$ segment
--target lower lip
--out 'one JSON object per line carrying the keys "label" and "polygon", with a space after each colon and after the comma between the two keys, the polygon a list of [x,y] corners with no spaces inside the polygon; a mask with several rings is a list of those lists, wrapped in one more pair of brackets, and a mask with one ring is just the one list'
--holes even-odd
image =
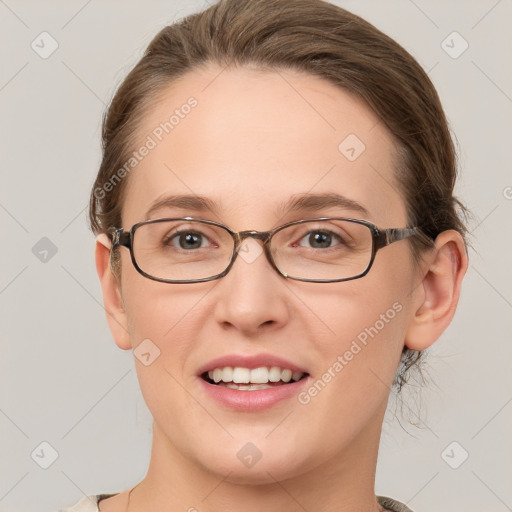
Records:
{"label": "lower lip", "polygon": [[198,377],[208,396],[224,406],[242,412],[251,412],[260,411],[271,407],[281,401],[297,395],[301,388],[303,388],[309,379],[309,375],[301,380],[265,389],[250,391],[232,389],[207,382],[202,377]]}

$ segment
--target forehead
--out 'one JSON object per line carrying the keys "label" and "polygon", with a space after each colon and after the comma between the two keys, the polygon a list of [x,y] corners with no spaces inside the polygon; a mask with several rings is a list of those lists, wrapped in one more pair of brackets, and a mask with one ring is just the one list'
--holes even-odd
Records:
{"label": "forehead", "polygon": [[367,219],[383,225],[389,222],[405,221],[404,205],[394,174],[394,147],[392,138],[375,114],[360,100],[353,95],[320,78],[290,70],[265,71],[245,67],[226,69],[212,65],[191,72],[174,82],[154,99],[139,127],[136,151],[144,146],[151,147],[130,173],[123,208],[123,223],[127,225],[142,220],[150,207],[168,195],[197,195],[212,199],[219,208],[217,220],[233,223],[233,219],[263,228],[283,214],[283,205],[298,195],[309,194],[336,193],[361,204],[368,210]]}

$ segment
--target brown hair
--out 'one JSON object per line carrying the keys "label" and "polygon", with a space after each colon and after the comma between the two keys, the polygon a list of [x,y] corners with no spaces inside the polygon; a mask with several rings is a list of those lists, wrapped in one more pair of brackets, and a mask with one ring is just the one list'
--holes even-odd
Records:
{"label": "brown hair", "polygon": [[[320,77],[358,96],[373,110],[395,138],[397,149],[396,173],[407,208],[409,225],[418,225],[431,240],[444,230],[455,229],[465,237],[466,229],[463,219],[464,206],[452,195],[457,173],[456,154],[447,121],[436,91],[427,74],[410,54],[392,39],[361,18],[341,8],[321,0],[221,0],[204,11],[190,16],[161,30],[150,43],[143,56],[119,87],[103,119],[102,139],[103,159],[90,196],[90,224],[94,233],[107,233],[110,227],[122,225],[121,212],[126,181],[122,179],[112,187],[112,178],[120,177],[119,169],[127,162],[134,147],[141,119],[171,82],[203,65],[215,62],[221,66],[254,66],[263,69],[289,68]],[[404,348],[401,368],[395,380],[399,390],[406,381],[407,370],[419,362],[421,353]],[[424,247],[424,240],[413,238],[411,242],[415,259]]]}

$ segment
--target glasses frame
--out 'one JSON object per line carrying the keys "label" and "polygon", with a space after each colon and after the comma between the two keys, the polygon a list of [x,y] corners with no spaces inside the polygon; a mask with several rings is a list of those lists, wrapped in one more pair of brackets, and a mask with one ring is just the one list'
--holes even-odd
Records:
{"label": "glasses frame", "polygon": [[[418,227],[394,228],[383,229],[370,222],[365,220],[341,217],[322,217],[292,221],[268,231],[258,231],[250,230],[235,232],[225,225],[215,221],[190,217],[177,217],[146,220],[135,224],[127,232],[122,228],[110,228],[109,233],[112,239],[112,252],[118,245],[129,249],[132,263],[137,271],[146,278],[160,282],[179,284],[205,282],[218,279],[226,275],[232,267],[237,257],[239,248],[246,238],[254,238],[262,241],[264,245],[264,251],[267,259],[273,268],[283,277],[304,282],[328,283],[348,281],[364,277],[370,270],[374,262],[376,254],[379,250],[395,242],[415,236],[420,236],[429,243],[433,241]],[[364,271],[354,277],[328,280],[308,279],[291,276],[281,271],[274,262],[270,249],[271,239],[278,232],[292,225],[296,225],[308,222],[338,220],[356,223],[367,227],[371,231],[372,239],[372,246],[371,257],[368,265]],[[191,280],[177,280],[158,278],[148,274],[140,268],[136,260],[133,248],[133,244],[135,233],[142,225],[157,223],[177,220],[194,221],[220,227],[227,231],[234,240],[234,248],[230,262],[224,271],[211,277]]]}

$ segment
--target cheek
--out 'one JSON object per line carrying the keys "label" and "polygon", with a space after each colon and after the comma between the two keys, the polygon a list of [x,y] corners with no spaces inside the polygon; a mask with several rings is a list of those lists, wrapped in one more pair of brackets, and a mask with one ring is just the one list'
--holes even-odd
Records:
{"label": "cheek", "polygon": [[320,315],[329,326],[329,331],[316,339],[316,361],[314,376],[310,385],[296,398],[301,407],[299,414],[303,416],[306,436],[312,438],[319,433],[314,429],[323,426],[320,445],[328,450],[350,444],[360,431],[368,425],[377,426],[386,406],[392,384],[400,359],[407,320],[405,308],[395,292],[388,291],[388,283],[382,283],[379,293],[368,294],[367,284],[362,281],[350,287],[340,288],[336,297],[322,302],[328,306],[322,309]]}
{"label": "cheek", "polygon": [[321,353],[322,366],[317,368],[317,372],[329,379],[325,373],[343,376],[337,380],[340,387],[356,385],[370,391],[373,386],[380,387],[379,380],[391,385],[400,357],[407,323],[405,309],[401,301],[396,299],[396,294],[383,293],[370,299],[353,298],[349,300],[338,300],[329,306],[329,311],[324,310],[324,314],[328,315],[332,335],[323,337],[324,342],[316,347]]}
{"label": "cheek", "polygon": [[189,385],[185,377],[188,368],[185,364],[194,348],[194,339],[198,338],[199,326],[203,325],[199,319],[201,294],[195,293],[189,288],[185,289],[181,286],[155,282],[142,277],[135,276],[133,280],[127,279],[125,290],[125,307],[130,338],[134,351],[135,364],[141,391],[145,401],[155,421],[164,426],[169,436],[174,437],[184,435],[176,418],[175,410],[190,410],[198,406],[184,388]]}
{"label": "cheek", "polygon": [[127,276],[124,292],[124,298],[127,323],[141,389],[144,399],[155,418],[170,408],[187,406],[189,398],[179,383],[185,384],[185,376],[190,370],[187,363],[194,350],[194,340],[199,339],[199,330],[203,323],[199,317],[201,313],[201,297],[205,294],[184,285],[172,285],[149,280],[142,276]]}
{"label": "cheek", "polygon": [[[190,322],[189,318],[193,317],[199,297],[197,286],[193,291],[190,285],[167,284],[151,280],[139,274],[132,265],[130,261],[123,261],[122,287],[123,300],[132,346],[136,346],[145,338],[154,339],[155,343],[166,345],[173,337],[175,331]],[[175,342],[172,347],[176,347]]]}
{"label": "cheek", "polygon": [[326,381],[337,382],[330,388],[353,389],[355,400],[363,389],[370,394],[381,387],[388,392],[393,380],[401,355],[406,331],[410,320],[408,304],[413,279],[412,268],[408,262],[393,258],[390,252],[390,262],[382,261],[374,265],[369,274],[361,279],[339,284],[328,290],[320,290],[310,299],[310,304],[321,304],[322,308],[316,308],[326,328],[316,341],[317,360],[321,363],[315,367],[317,374],[324,375]]}
{"label": "cheek", "polygon": [[308,302],[318,311],[320,317],[324,319],[331,336],[323,336],[327,343],[327,348],[341,349],[351,340],[357,339],[364,343],[365,339],[372,333],[374,337],[378,335],[391,342],[403,331],[407,322],[406,315],[402,313],[405,309],[405,303],[408,299],[410,278],[404,273],[400,275],[393,272],[388,267],[385,273],[379,275],[378,268],[374,267],[369,274],[360,279],[338,284],[326,291],[319,290]]}

